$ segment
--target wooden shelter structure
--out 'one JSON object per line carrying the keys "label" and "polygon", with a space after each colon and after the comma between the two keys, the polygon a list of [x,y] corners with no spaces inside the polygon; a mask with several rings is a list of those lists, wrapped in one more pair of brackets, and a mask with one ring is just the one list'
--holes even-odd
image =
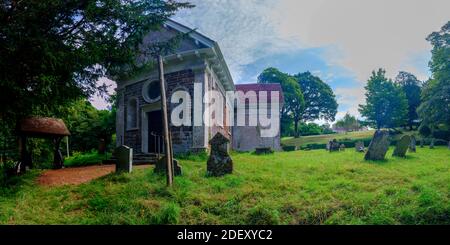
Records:
{"label": "wooden shelter structure", "polygon": [[33,166],[32,162],[31,153],[27,149],[27,138],[43,138],[52,139],[54,144],[54,157],[53,166],[55,169],[59,169],[63,167],[63,158],[62,154],[60,150],[60,144],[63,137],[71,135],[65,124],[62,120],[57,118],[41,117],[30,117],[22,120],[18,126],[17,131],[19,138],[19,146],[21,159],[21,163],[18,171],[21,172],[25,171],[27,166],[31,168]]}

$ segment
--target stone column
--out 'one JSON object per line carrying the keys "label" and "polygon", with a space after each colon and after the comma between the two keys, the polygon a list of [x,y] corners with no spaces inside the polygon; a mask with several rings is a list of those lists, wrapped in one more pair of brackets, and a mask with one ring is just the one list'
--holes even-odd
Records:
{"label": "stone column", "polygon": [[207,148],[208,131],[203,122],[203,114],[205,109],[203,105],[203,97],[208,88],[207,85],[207,79],[205,69],[205,67],[193,70],[195,74],[194,89],[194,94],[192,99],[193,107],[192,124],[193,122],[192,131],[192,152],[201,151]]}
{"label": "stone column", "polygon": [[118,100],[116,116],[116,146],[118,147],[124,144],[124,117],[124,89],[117,90]]}

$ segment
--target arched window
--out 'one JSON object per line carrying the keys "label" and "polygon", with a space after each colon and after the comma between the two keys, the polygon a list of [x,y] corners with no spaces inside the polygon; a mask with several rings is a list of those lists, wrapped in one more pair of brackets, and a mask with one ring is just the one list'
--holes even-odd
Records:
{"label": "arched window", "polygon": [[138,102],[136,98],[132,98],[128,101],[127,108],[127,128],[128,130],[135,129],[139,126],[137,125],[138,117]]}

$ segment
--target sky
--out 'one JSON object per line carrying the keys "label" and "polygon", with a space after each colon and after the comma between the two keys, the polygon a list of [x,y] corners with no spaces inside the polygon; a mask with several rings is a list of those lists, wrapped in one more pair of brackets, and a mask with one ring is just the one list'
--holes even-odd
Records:
{"label": "sky", "polygon": [[[364,103],[364,87],[373,69],[384,68],[393,80],[399,71],[408,71],[425,81],[430,75],[428,63],[431,57],[431,46],[425,39],[431,32],[439,30],[450,18],[450,1],[446,0],[280,0],[189,0],[197,7],[179,12],[172,19],[192,28],[218,42],[236,84],[245,83],[255,83],[258,75],[267,67],[275,67],[284,72],[292,74],[309,71],[330,85],[335,92],[339,106],[336,118],[341,118],[347,112],[359,117],[358,104]],[[92,103],[98,108],[106,108],[106,104],[101,98],[92,98]],[[103,80],[111,84],[111,93],[115,85],[111,81]]]}

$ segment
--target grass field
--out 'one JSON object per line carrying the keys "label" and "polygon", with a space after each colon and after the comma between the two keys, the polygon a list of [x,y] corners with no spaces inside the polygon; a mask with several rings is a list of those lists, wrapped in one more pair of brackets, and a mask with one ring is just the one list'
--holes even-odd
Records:
{"label": "grass field", "polygon": [[7,224],[450,224],[450,151],[443,146],[435,149],[419,148],[417,153],[410,154],[404,159],[391,157],[392,149],[388,152],[386,162],[364,162],[362,154],[349,149],[345,152],[329,153],[324,150],[281,152],[271,155],[259,156],[249,153],[237,153],[233,155],[235,170],[233,174],[221,178],[205,177],[206,162],[202,160],[182,160],[184,176],[175,178],[175,187],[166,190],[164,177],[153,174],[152,168],[119,175],[113,174],[80,186],[44,187],[36,185],[34,181],[39,172],[32,171],[18,179],[8,188],[0,188],[0,224]]}
{"label": "grass field", "polygon": [[[282,145],[288,145],[305,146],[309,144],[325,144],[334,139],[341,140],[368,140],[372,138],[375,130],[369,130],[367,131],[360,131],[344,133],[332,134],[319,135],[305,136],[300,136],[299,138],[289,137],[282,138]],[[394,137],[395,139],[405,134],[411,135],[415,135],[418,140],[420,137],[416,131],[406,131],[401,134]]]}
{"label": "grass field", "polygon": [[368,131],[361,131],[344,133],[332,134],[317,135],[305,136],[300,136],[299,138],[289,137],[282,138],[282,142],[284,145],[288,145],[305,146],[308,144],[313,144],[311,143],[320,144],[325,144],[334,139],[340,140],[343,139],[367,139],[372,137],[374,133],[373,129]]}

